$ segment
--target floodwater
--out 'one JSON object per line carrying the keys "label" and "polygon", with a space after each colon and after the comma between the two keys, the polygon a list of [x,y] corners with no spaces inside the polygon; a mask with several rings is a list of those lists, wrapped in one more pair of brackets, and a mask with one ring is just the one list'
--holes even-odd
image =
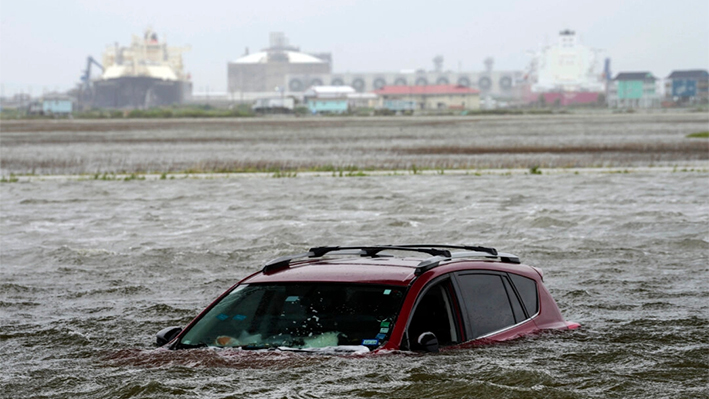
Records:
{"label": "floodwater", "polygon": [[[499,397],[504,398],[706,398],[709,394],[709,172],[680,170],[618,173],[475,175],[304,176],[277,179],[270,176],[163,180],[52,180],[1,184],[0,256],[0,398],[247,398],[328,398],[332,397],[441,398]],[[360,357],[202,350],[170,352],[153,349],[154,334],[165,326],[184,325],[225,289],[272,258],[314,246],[420,242],[463,243],[494,246],[544,270],[546,284],[568,320],[583,324],[579,331],[546,333],[501,344],[425,355],[399,353]]]}

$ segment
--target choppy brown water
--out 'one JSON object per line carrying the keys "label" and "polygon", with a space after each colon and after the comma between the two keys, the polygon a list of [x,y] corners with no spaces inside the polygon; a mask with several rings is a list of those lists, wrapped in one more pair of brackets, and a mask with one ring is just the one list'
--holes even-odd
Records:
{"label": "choppy brown water", "polygon": [[[571,398],[596,397],[707,397],[708,308],[709,192],[706,173],[617,174],[517,176],[389,176],[354,178],[240,178],[207,180],[47,182],[2,184],[2,266],[0,270],[0,336],[1,357],[0,397],[272,397],[439,397]],[[301,251],[311,245],[434,241],[493,245],[520,255],[526,262],[545,268],[546,281],[567,319],[583,323],[582,331],[548,334],[488,347],[423,356],[397,354],[365,358],[313,357],[280,354],[246,355],[205,351],[157,352],[151,348],[155,332],[167,325],[183,325],[224,289],[274,256]]]}
{"label": "choppy brown water", "polygon": [[[352,177],[226,178],[131,181],[46,181],[0,184],[0,370],[0,397],[79,398],[245,398],[327,398],[331,397],[444,398],[498,397],[503,398],[707,398],[709,366],[709,174],[705,172],[632,172],[623,174],[491,175],[411,175]],[[402,353],[367,357],[304,356],[291,354],[196,351],[163,352],[152,349],[155,332],[168,325],[184,325],[223,290],[274,257],[318,245],[396,243],[410,242],[474,243],[493,246],[519,255],[524,262],[544,268],[546,283],[567,319],[583,324],[581,331],[545,334],[503,344],[422,356]],[[174,157],[190,157],[178,151]]]}

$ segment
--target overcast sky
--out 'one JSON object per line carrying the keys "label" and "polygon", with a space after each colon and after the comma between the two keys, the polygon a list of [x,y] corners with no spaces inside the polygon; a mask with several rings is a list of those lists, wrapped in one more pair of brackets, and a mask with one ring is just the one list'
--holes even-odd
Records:
{"label": "overcast sky", "polygon": [[335,72],[394,71],[417,68],[432,69],[435,54],[444,56],[444,69],[482,70],[484,57],[494,57],[496,69],[525,69],[530,59],[527,53],[546,41],[554,41],[560,29],[576,30],[585,45],[604,50],[612,60],[612,71],[648,71],[664,79],[672,69],[709,69],[709,0],[592,0],[563,1],[551,0],[434,1],[278,0],[237,1],[125,0],[121,1],[73,0],[38,1],[32,0],[0,0],[0,82],[5,95],[32,90],[32,95],[41,95],[43,91],[66,90],[76,85],[89,54],[100,60],[105,47],[116,42],[129,46],[132,34],[141,34],[149,25],[173,46],[191,45],[191,50],[184,55],[185,68],[192,76],[195,91],[226,91],[226,62],[240,57],[247,46],[252,52],[268,46],[269,31],[284,31],[291,43],[308,52],[332,52]]}

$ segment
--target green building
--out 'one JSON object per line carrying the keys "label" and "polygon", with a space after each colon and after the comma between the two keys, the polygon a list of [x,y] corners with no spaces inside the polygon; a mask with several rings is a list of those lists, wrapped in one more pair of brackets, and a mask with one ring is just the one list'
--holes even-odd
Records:
{"label": "green building", "polygon": [[661,100],[657,88],[657,79],[649,72],[624,72],[618,74],[609,84],[607,101],[610,108],[654,108],[660,106]]}
{"label": "green building", "polygon": [[328,113],[339,114],[349,112],[349,103],[348,96],[357,92],[352,87],[346,86],[312,86],[303,93],[304,100],[310,112],[314,114],[319,113]]}

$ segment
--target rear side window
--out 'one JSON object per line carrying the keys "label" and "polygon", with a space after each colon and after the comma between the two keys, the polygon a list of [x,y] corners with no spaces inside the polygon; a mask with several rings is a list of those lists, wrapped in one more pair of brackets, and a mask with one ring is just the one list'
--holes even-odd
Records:
{"label": "rear side window", "polygon": [[508,295],[501,276],[492,274],[460,274],[457,278],[463,300],[468,316],[473,339],[510,326],[515,325],[515,319]]}
{"label": "rear side window", "polygon": [[510,273],[509,275],[519,294],[526,309],[529,316],[530,317],[534,315],[538,312],[538,299],[536,283],[534,280],[525,277]]}

